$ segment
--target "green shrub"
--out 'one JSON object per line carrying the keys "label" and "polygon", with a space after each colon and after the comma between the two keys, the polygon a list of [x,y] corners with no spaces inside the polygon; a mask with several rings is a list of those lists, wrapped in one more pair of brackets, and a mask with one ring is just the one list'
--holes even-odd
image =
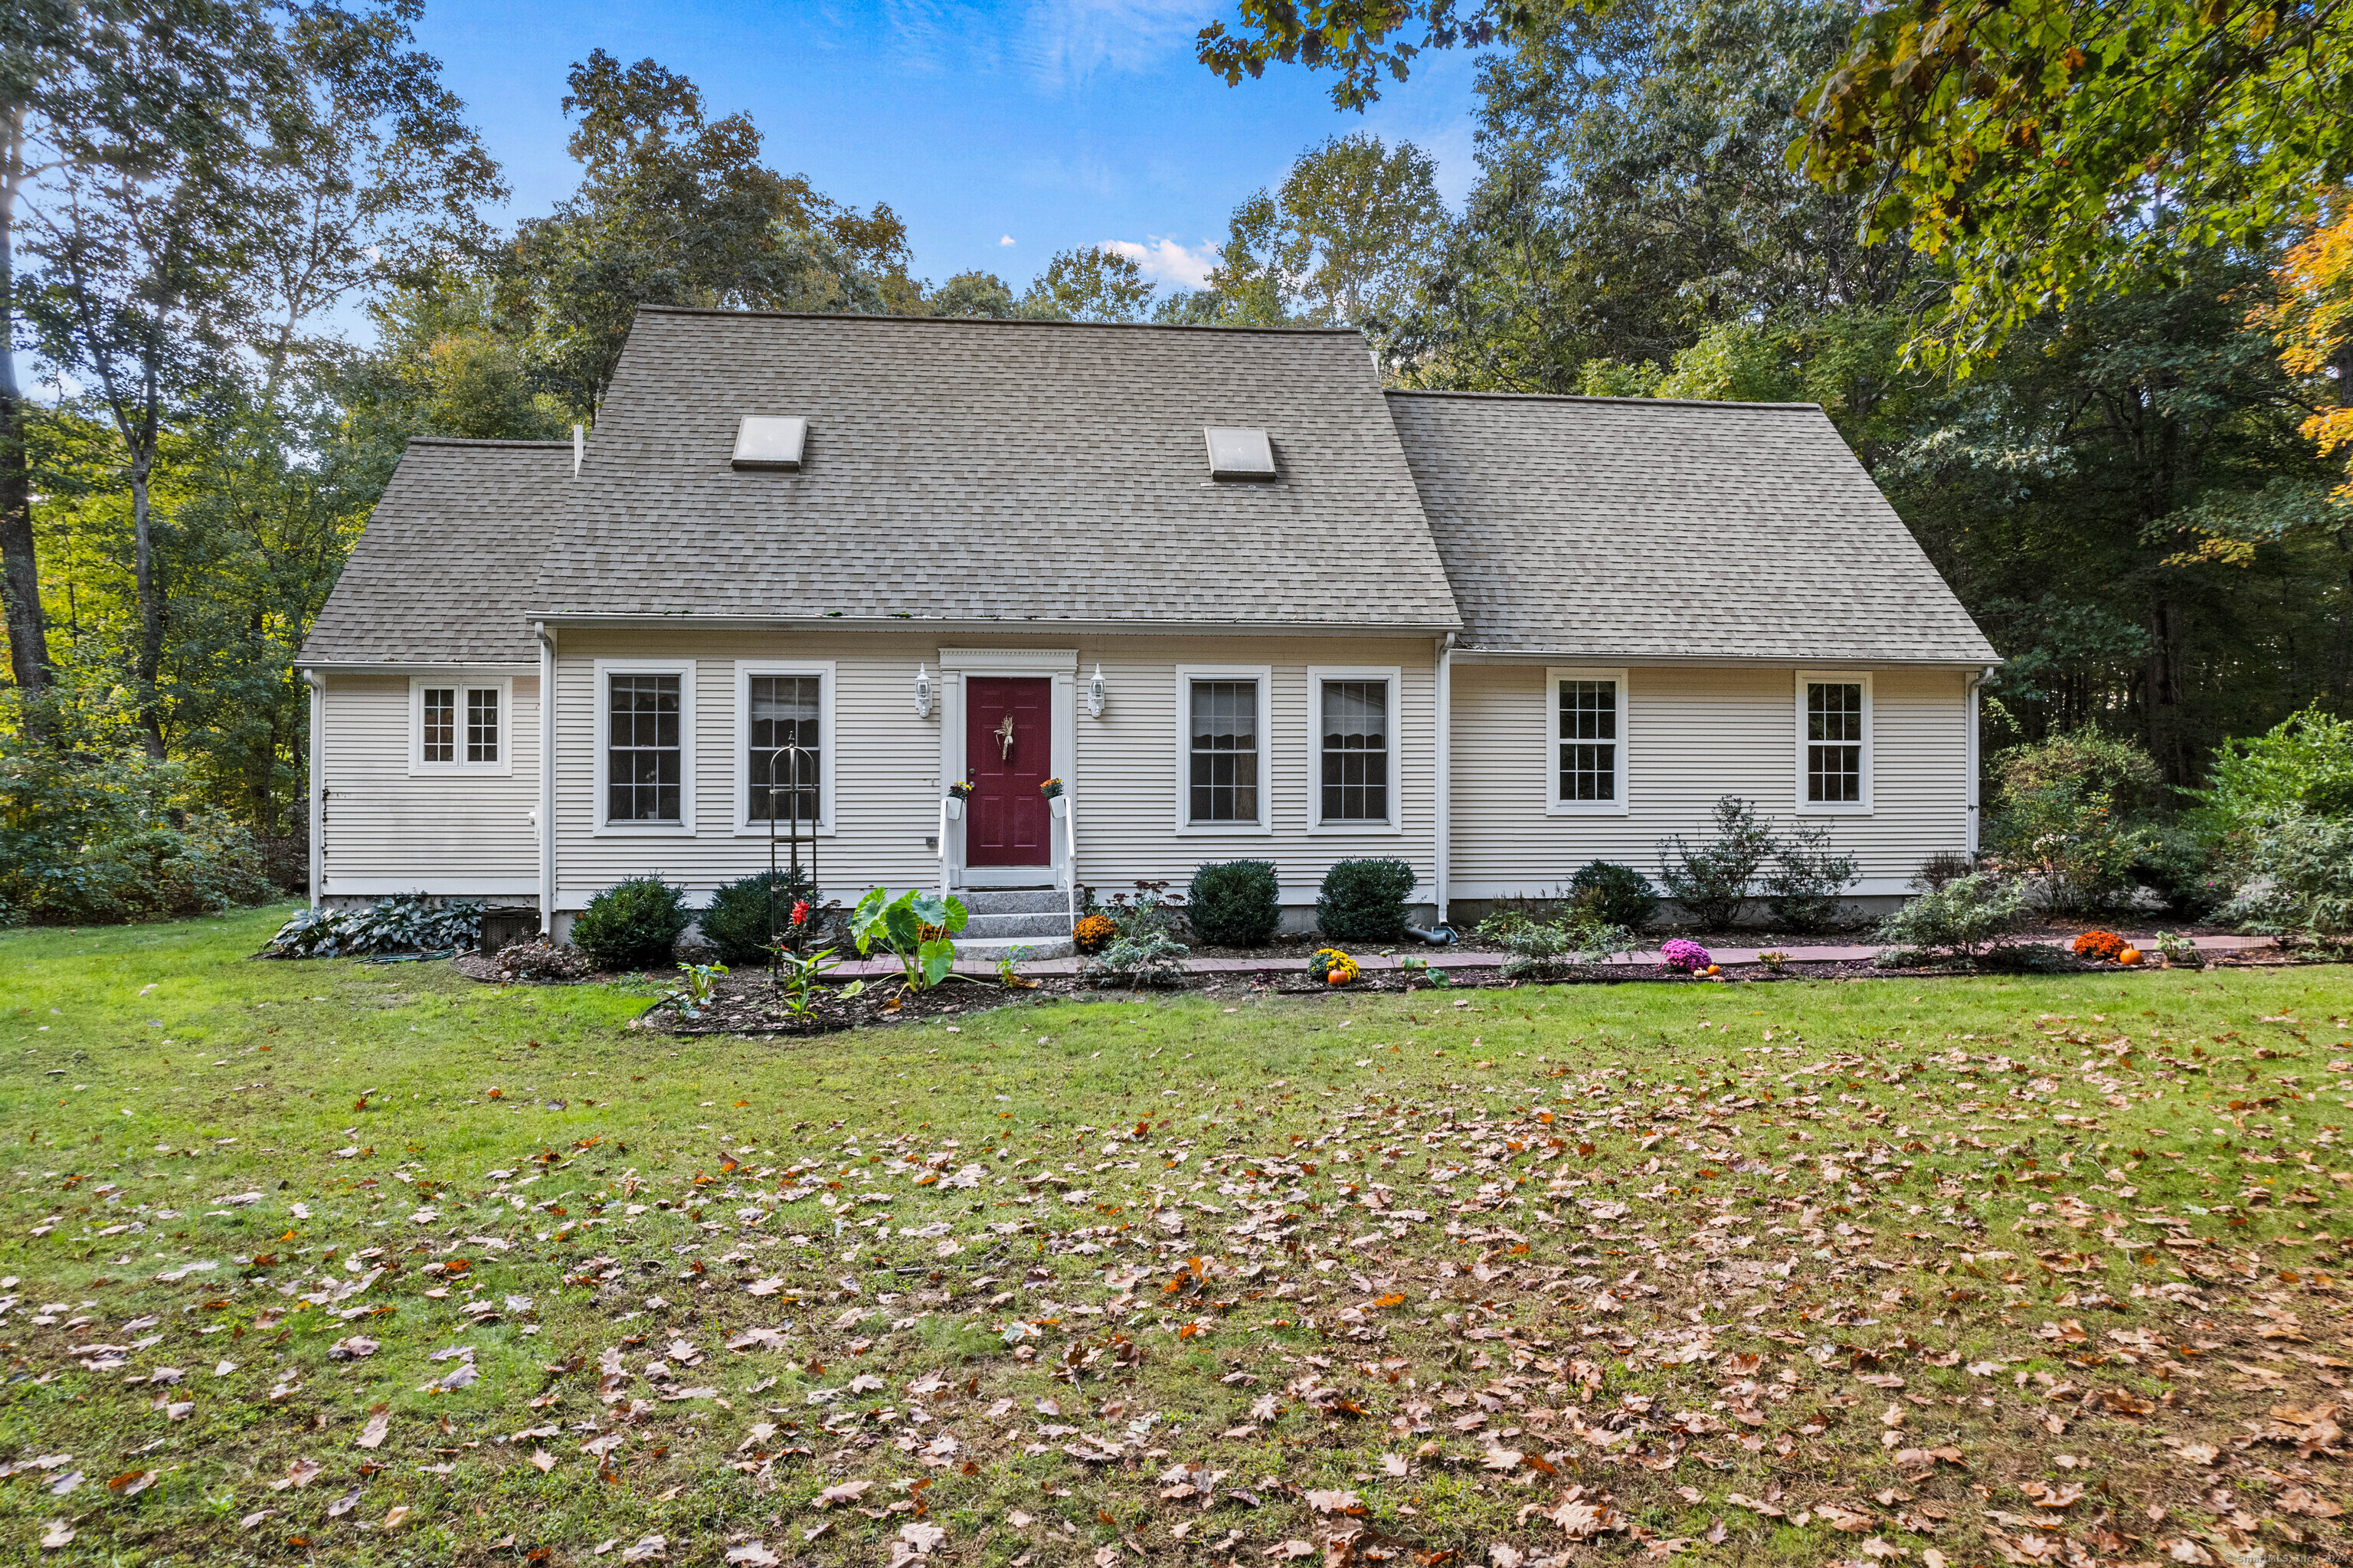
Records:
{"label": "green shrub", "polygon": [[2176,823],[2146,830],[2141,850],[2127,874],[2130,881],[2147,886],[2162,900],[2168,912],[2177,918],[2206,919],[2230,899],[2232,880],[2225,873],[2216,853],[2192,827]]}
{"label": "green shrub", "polygon": [[709,906],[699,915],[700,932],[718,951],[721,960],[731,965],[765,964],[776,936],[786,930],[796,901],[816,901],[816,889],[806,869],[797,876],[791,868],[783,868],[772,873],[765,871],[723,885],[713,892]]}
{"label": "green shrub", "polygon": [[2072,785],[2082,796],[2102,798],[2119,812],[2139,814],[2160,804],[2161,774],[2145,749],[2129,740],[2086,726],[2003,750],[1991,760],[1999,794],[2011,800]]}
{"label": "green shrub", "polygon": [[1148,985],[1171,985],[1180,982],[1184,974],[1183,962],[1189,949],[1159,929],[1147,929],[1120,936],[1096,954],[1081,959],[1080,975],[1093,985],[1124,984],[1134,988]]}
{"label": "green shrub", "polygon": [[1659,879],[1666,893],[1704,929],[1725,929],[1733,926],[1750,897],[1757,872],[1776,846],[1770,830],[1757,818],[1750,803],[1736,796],[1721,797],[1712,810],[1717,835],[1694,850],[1678,834],[1660,842],[1657,846],[1662,868]]}
{"label": "green shrub", "polygon": [[362,908],[304,910],[288,921],[264,948],[265,956],[288,959],[325,958],[390,952],[445,952],[471,949],[479,945],[483,906],[472,901],[439,899],[421,893],[391,896]]}
{"label": "green shrub", "polygon": [[2290,716],[2263,736],[2226,741],[2219,749],[2207,789],[2189,792],[2201,803],[2194,820],[2209,840],[2283,819],[2290,810],[2321,817],[2353,814],[2353,721],[2330,716],[2315,708]]}
{"label": "green shrub", "polygon": [[187,769],[178,763],[156,763],[136,749],[102,757],[12,741],[0,746],[0,905],[18,918],[37,922],[86,924],[189,915],[265,901],[278,895],[263,847],[242,823],[194,803]]}
{"label": "green shrub", "polygon": [[570,940],[604,970],[666,969],[671,963],[674,943],[694,918],[683,903],[683,892],[654,875],[626,879],[596,894],[573,925]]}
{"label": "green shrub", "polygon": [[2338,939],[2353,937],[2353,816],[2317,815],[2296,809],[2252,831],[2247,858],[2248,882],[2221,912],[2221,918],[2257,932]]}
{"label": "green shrub", "polygon": [[1404,935],[1407,902],[1417,879],[1409,863],[1396,858],[1366,858],[1336,862],[1324,879],[1317,906],[1318,929],[1327,938],[1361,942],[1395,942]]}
{"label": "green shrub", "polygon": [[1656,914],[1659,897],[1647,877],[1632,867],[1595,859],[1577,872],[1570,881],[1570,902],[1580,913],[1605,924],[1637,931],[1648,925]]}
{"label": "green shrub", "polygon": [[1795,828],[1775,846],[1776,868],[1765,876],[1762,886],[1777,921],[1787,928],[1807,934],[1826,929],[1835,924],[1841,911],[1843,892],[1855,882],[1859,868],[1855,856],[1832,853],[1829,845],[1830,825],[1817,822]]}
{"label": "green shrub", "polygon": [[1504,948],[1508,956],[1502,971],[1505,979],[1559,979],[1606,962],[1618,954],[1631,951],[1637,940],[1630,929],[1587,914],[1581,907],[1573,907],[1567,919],[1543,921],[1518,911],[1504,911],[1479,924],[1477,934]]}
{"label": "green shrub", "polygon": [[1266,861],[1248,860],[1202,865],[1188,885],[1186,916],[1195,937],[1202,942],[1221,946],[1251,947],[1262,945],[1274,936],[1280,925],[1279,885],[1274,865]]}
{"label": "green shrub", "polygon": [[1975,874],[1951,879],[1940,886],[1926,889],[1879,924],[1876,939],[1893,948],[1921,954],[1947,955],[1974,960],[2008,941],[2024,922],[2027,911],[2019,887],[1987,875]]}
{"label": "green shrub", "polygon": [[2035,885],[2048,906],[2059,911],[2087,911],[2116,907],[2129,899],[2133,869],[2153,840],[2152,830],[2122,823],[2107,794],[2079,781],[2063,780],[2027,793],[2010,795],[1985,826],[1988,857],[2005,875]]}

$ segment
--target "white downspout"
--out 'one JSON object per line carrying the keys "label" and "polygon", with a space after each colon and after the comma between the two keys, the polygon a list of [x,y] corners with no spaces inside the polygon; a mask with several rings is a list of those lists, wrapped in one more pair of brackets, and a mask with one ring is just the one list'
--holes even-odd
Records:
{"label": "white downspout", "polygon": [[1435,675],[1434,711],[1434,795],[1433,873],[1436,924],[1449,923],[1451,862],[1451,662],[1457,634],[1450,632],[1438,642]]}
{"label": "white downspout", "polygon": [[539,709],[540,746],[539,767],[540,908],[543,934],[554,941],[556,889],[555,780],[556,695],[555,685],[555,634],[543,623],[534,623],[534,631],[540,643],[540,679]]}
{"label": "white downspout", "polygon": [[323,876],[325,808],[325,783],[323,776],[323,678],[317,671],[304,671],[303,678],[310,690],[309,788],[308,816],[309,847],[309,904],[313,912],[319,907]]}
{"label": "white downspout", "polygon": [[1979,847],[1981,810],[1980,756],[1980,687],[1996,671],[1990,665],[1967,679],[1966,791],[1966,849],[1973,865]]}

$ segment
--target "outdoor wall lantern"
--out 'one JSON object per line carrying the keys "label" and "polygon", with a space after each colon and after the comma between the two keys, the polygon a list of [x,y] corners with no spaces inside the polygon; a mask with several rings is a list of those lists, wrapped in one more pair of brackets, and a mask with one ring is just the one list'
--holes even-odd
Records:
{"label": "outdoor wall lantern", "polygon": [[933,705],[933,688],[931,680],[923,664],[920,661],[914,685],[914,712],[919,718],[927,718],[931,715]]}
{"label": "outdoor wall lantern", "polygon": [[1087,690],[1087,706],[1091,716],[1101,717],[1105,703],[1105,683],[1101,665],[1097,663]]}

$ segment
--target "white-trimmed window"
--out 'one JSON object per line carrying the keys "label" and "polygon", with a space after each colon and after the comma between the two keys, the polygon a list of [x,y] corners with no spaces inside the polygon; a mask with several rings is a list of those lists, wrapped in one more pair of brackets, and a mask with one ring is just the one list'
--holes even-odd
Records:
{"label": "white-trimmed window", "polygon": [[1260,832],[1270,831],[1269,747],[1271,670],[1268,666],[1179,666],[1176,672],[1176,830],[1187,833]]}
{"label": "white-trimmed window", "polygon": [[596,660],[596,819],[599,833],[691,834],[694,819],[695,673],[693,661]]}
{"label": "white-trimmed window", "polygon": [[1627,671],[1621,668],[1556,668],[1546,670],[1546,693],[1547,739],[1547,811],[1551,814],[1622,815],[1629,813],[1629,685]]}
{"label": "white-trimmed window", "polygon": [[505,677],[470,677],[454,675],[413,677],[410,688],[410,773],[415,774],[452,773],[507,775],[512,773],[512,680]]}
{"label": "white-trimmed window", "polygon": [[1306,819],[1311,832],[1393,832],[1398,823],[1398,743],[1401,671],[1392,667],[1311,667],[1307,672],[1310,757]]}
{"label": "white-trimmed window", "polygon": [[767,836],[772,818],[778,836],[788,834],[797,820],[800,833],[831,833],[834,826],[834,664],[830,662],[737,662],[735,686],[736,832]]}
{"label": "white-trimmed window", "polygon": [[1798,737],[1796,810],[1807,813],[1868,814],[1872,810],[1872,678],[1868,673],[1800,672],[1796,680],[1797,734]]}

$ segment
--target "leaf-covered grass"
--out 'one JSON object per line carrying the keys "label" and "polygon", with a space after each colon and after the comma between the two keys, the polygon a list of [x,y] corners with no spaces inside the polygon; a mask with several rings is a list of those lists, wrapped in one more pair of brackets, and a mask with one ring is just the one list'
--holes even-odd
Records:
{"label": "leaf-covered grass", "polygon": [[274,915],[0,938],[0,1090],[9,1109],[0,1246],[0,1555],[100,1563],[591,1561],[891,1562],[1494,1562],[1680,1552],[1737,1562],[2246,1561],[2249,1544],[2345,1552],[2344,1376],[2353,1366],[2342,1266],[2353,972],[2339,968],[1685,988],[1643,985],[1271,999],[1250,991],[1035,1004],[799,1042],[670,1037],[627,1030],[647,986],[494,991],[434,965],[248,962]]}

